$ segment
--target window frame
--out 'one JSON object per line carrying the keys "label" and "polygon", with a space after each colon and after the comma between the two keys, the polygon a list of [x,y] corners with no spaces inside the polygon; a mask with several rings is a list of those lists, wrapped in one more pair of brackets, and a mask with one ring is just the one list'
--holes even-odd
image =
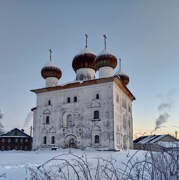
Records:
{"label": "window frame", "polygon": [[74,102],[76,103],[77,101],[77,96],[74,96],[73,101]]}
{"label": "window frame", "polygon": [[55,136],[51,136],[51,144],[55,144]]}
{"label": "window frame", "polygon": [[99,119],[100,115],[98,110],[95,110],[93,113],[93,119]]}
{"label": "window frame", "polygon": [[100,143],[100,139],[99,135],[95,135],[94,138],[94,142],[95,144],[99,144]]}
{"label": "window frame", "polygon": [[48,114],[45,119],[45,124],[49,125],[50,123],[50,116]]}
{"label": "window frame", "polygon": [[43,144],[46,145],[47,143],[47,137],[45,135],[43,138]]}
{"label": "window frame", "polygon": [[67,103],[71,103],[71,98],[69,97],[67,97]]}
{"label": "window frame", "polygon": [[96,99],[99,99],[99,93],[96,94]]}

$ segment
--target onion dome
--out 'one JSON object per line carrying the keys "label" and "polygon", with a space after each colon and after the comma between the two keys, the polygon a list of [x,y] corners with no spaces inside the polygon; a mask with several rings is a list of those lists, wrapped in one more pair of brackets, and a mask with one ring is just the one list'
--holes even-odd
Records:
{"label": "onion dome", "polygon": [[128,75],[124,73],[121,73],[117,76],[119,76],[122,81],[122,82],[124,85],[128,85],[129,81],[129,76]]}
{"label": "onion dome", "polygon": [[95,61],[95,65],[96,69],[98,69],[102,67],[109,66],[107,67],[112,67],[114,70],[117,65],[117,59],[114,55],[110,53],[105,50],[103,51],[96,57]]}
{"label": "onion dome", "polygon": [[45,79],[49,77],[56,77],[54,78],[60,79],[62,75],[62,73],[60,69],[60,68],[57,67],[52,61],[52,51],[53,50],[49,49],[50,59],[49,63],[42,68],[41,73],[42,77]]}
{"label": "onion dome", "polygon": [[45,79],[49,77],[57,77],[55,78],[60,79],[62,75],[62,73],[60,69],[61,68],[58,68],[51,60],[49,63],[42,68],[41,73],[42,77]]}
{"label": "onion dome", "polygon": [[96,57],[95,62],[96,69],[98,69],[102,67],[109,66],[107,67],[112,67],[114,69],[117,65],[117,58],[112,54],[106,51],[106,41],[107,37],[104,33],[103,38],[104,36],[104,50]]}
{"label": "onion dome", "polygon": [[94,53],[87,48],[86,47],[83,51],[76,55],[73,59],[72,66],[75,72],[79,69],[82,68],[91,68],[95,70],[95,60],[96,56],[95,53]]}
{"label": "onion dome", "polygon": [[129,81],[129,76],[126,74],[122,72],[121,71],[121,59],[119,59],[119,69],[115,74],[115,76],[118,76],[121,80],[122,82],[125,86],[128,85]]}

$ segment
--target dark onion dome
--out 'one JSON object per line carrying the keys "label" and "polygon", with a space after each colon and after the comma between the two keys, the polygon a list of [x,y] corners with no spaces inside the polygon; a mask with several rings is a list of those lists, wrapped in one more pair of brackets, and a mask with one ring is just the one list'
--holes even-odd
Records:
{"label": "dark onion dome", "polygon": [[124,73],[120,73],[120,76],[119,74],[121,81],[122,79],[122,81],[124,85],[128,85],[129,81],[129,76],[128,75]]}
{"label": "dark onion dome", "polygon": [[115,76],[118,76],[121,80],[122,82],[125,86],[128,85],[129,81],[129,76],[126,74],[122,72],[119,72],[119,71],[115,73]]}
{"label": "dark onion dome", "polygon": [[95,62],[96,69],[98,69],[102,67],[109,66],[107,67],[112,67],[114,69],[117,65],[117,59],[114,55],[110,53],[105,50],[103,51],[101,52],[103,53],[101,53],[96,57]]}
{"label": "dark onion dome", "polygon": [[82,68],[91,68],[95,70],[96,70],[95,67],[95,60],[96,56],[95,53],[94,53],[87,48],[86,47],[83,51],[76,55],[73,59],[72,66],[75,72],[79,69]]}
{"label": "dark onion dome", "polygon": [[41,73],[42,77],[45,79],[49,77],[57,77],[55,78],[60,79],[62,75],[62,73],[60,69],[61,68],[58,68],[52,61],[48,61],[50,62],[45,66],[42,68]]}

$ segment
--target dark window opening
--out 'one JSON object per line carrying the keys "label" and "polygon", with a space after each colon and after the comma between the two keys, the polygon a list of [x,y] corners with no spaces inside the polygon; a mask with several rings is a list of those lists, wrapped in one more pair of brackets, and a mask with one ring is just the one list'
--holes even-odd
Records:
{"label": "dark window opening", "polygon": [[67,98],[67,103],[70,103],[70,97]]}
{"label": "dark window opening", "polygon": [[51,139],[51,144],[55,144],[55,136],[52,136]]}
{"label": "dark window opening", "polygon": [[46,116],[46,124],[49,124],[50,123],[49,116]]}
{"label": "dark window opening", "polygon": [[74,102],[77,102],[77,96],[74,97]]}
{"label": "dark window opening", "polygon": [[96,94],[96,99],[99,99],[99,94]]}
{"label": "dark window opening", "polygon": [[48,104],[49,105],[51,105],[51,101],[49,99]]}
{"label": "dark window opening", "polygon": [[43,139],[43,144],[46,144],[47,140],[45,135]]}
{"label": "dark window opening", "polygon": [[99,119],[99,111],[94,111],[94,119]]}
{"label": "dark window opening", "polygon": [[99,143],[99,135],[95,135],[95,143]]}

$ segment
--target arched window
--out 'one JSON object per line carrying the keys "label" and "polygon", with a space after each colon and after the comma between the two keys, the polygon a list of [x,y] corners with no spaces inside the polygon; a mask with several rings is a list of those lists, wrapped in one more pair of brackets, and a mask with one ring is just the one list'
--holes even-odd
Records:
{"label": "arched window", "polygon": [[73,126],[72,117],[72,115],[70,113],[67,117],[67,121],[66,125],[67,123],[67,128],[69,128]]}
{"label": "arched window", "polygon": [[95,135],[95,143],[99,143],[100,142],[99,137],[99,135]]}
{"label": "arched window", "polygon": [[99,94],[96,94],[96,99],[99,99]]}
{"label": "arched window", "polygon": [[99,119],[99,111],[94,111],[94,119]]}
{"label": "arched window", "polygon": [[46,144],[47,143],[47,139],[45,135],[43,138],[43,144]]}
{"label": "arched window", "polygon": [[51,100],[48,100],[48,105],[51,105]]}
{"label": "arched window", "polygon": [[55,144],[55,136],[52,136],[51,139],[51,144]]}
{"label": "arched window", "polygon": [[49,116],[46,116],[46,124],[50,124],[50,120]]}

